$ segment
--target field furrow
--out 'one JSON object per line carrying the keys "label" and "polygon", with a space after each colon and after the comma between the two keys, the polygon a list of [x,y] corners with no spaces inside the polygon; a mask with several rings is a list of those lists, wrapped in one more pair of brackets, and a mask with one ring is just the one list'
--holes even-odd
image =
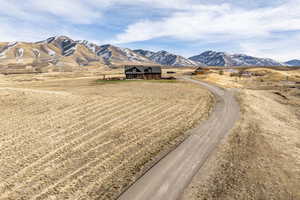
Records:
{"label": "field furrow", "polygon": [[[88,169],[92,166],[97,166],[97,164],[101,163],[103,158],[100,153],[103,149],[101,143],[97,146],[92,149],[89,150],[85,153],[87,154],[89,158],[93,158],[93,162],[91,163],[86,163],[87,167],[82,166],[82,168],[78,170],[73,174],[69,175],[71,179],[72,176],[74,180],[74,176],[78,176],[78,174],[86,173]],[[110,152],[113,152],[117,147],[120,152],[121,147],[125,145],[125,146],[129,143],[133,141],[138,139],[138,137],[133,135],[132,134],[132,138],[125,142],[124,144],[124,142],[118,146],[116,144],[120,143],[118,140],[111,144],[111,147],[109,148]],[[149,123],[154,120],[156,120],[155,118],[162,120],[163,120],[162,115],[164,113],[160,113],[158,114],[152,118],[145,121],[141,124],[140,123],[138,128],[136,124],[130,127],[133,129],[136,130],[140,130],[145,124]],[[67,184],[65,183],[64,183],[59,184],[64,186]],[[92,151],[94,151],[93,154],[92,153],[91,155]],[[82,178],[78,179],[81,180],[81,179]],[[54,189],[57,190],[57,189],[58,188]]]}
{"label": "field furrow", "polygon": [[[82,194],[83,195],[87,195],[86,197],[90,198],[92,197],[96,199],[103,199],[105,196],[104,192],[108,192],[107,190],[103,190],[101,193],[101,187],[105,180],[109,178],[113,175],[119,170],[123,167],[131,161],[129,160],[135,160],[135,163],[139,163],[139,160],[142,160],[139,155],[146,155],[150,152],[154,145],[162,145],[162,141],[167,138],[172,137],[172,134],[167,134],[160,137],[154,137],[155,139],[152,137],[161,132],[157,131],[153,131],[153,130],[145,137],[136,141],[138,143],[139,141],[143,141],[145,147],[141,148],[137,147],[136,144],[132,143],[130,144],[126,147],[126,151],[130,152],[134,152],[131,154],[127,153],[128,155],[125,159],[121,159],[117,156],[121,156],[126,155],[125,151],[121,152],[120,151],[118,155],[115,155],[115,160],[112,160],[112,165],[118,161],[116,160],[123,160],[123,162],[118,165],[117,166],[112,168],[112,170],[102,172],[102,174],[100,174],[101,179],[98,179],[92,182],[93,183],[87,186],[88,187],[85,186],[84,190],[77,194],[70,198],[75,198],[75,196],[79,196],[80,199]],[[181,120],[181,117],[177,117],[173,116],[174,123],[175,123]],[[160,131],[169,131],[170,126],[167,127],[163,127],[165,128]],[[96,174],[92,174],[93,177]],[[176,135],[176,130],[173,134],[175,133]]]}
{"label": "field furrow", "polygon": [[[30,162],[27,162],[32,158],[34,159],[41,158],[40,156],[48,153],[52,150],[58,148],[67,144],[67,139],[69,140],[74,139],[75,135],[80,133],[82,134],[85,132],[81,131],[85,128],[86,131],[93,127],[92,125],[94,125],[98,126],[98,125],[97,121],[92,124],[87,124],[86,121],[82,121],[79,123],[75,123],[71,130],[64,130],[61,134],[63,137],[56,140],[52,140],[51,136],[52,135],[47,135],[51,138],[47,138],[44,145],[39,148],[36,147],[34,151],[29,153],[29,156],[25,156],[24,161],[24,162],[18,162],[20,165],[24,167],[24,163],[25,161],[26,165],[30,165]],[[91,117],[91,121],[96,119],[97,120],[102,119],[100,118],[103,113],[106,117],[105,113],[107,113],[108,108],[112,108],[110,107],[115,105],[113,103],[112,105],[108,105],[108,107],[100,107],[98,108],[102,110],[101,111],[94,115],[89,116],[85,119],[89,120]],[[8,178],[10,174],[14,172],[14,171],[10,169],[15,169],[15,171],[20,173],[21,168],[20,170],[15,166],[7,166],[8,172],[4,173]],[[10,157],[11,159],[10,152],[12,151],[6,151]],[[55,131],[53,134],[57,134]],[[27,143],[31,141],[26,141]],[[116,104],[119,105],[119,102]],[[51,142],[52,141],[52,143],[48,143]],[[48,145],[51,144],[51,146]],[[73,134],[68,134],[71,133]]]}
{"label": "field furrow", "polygon": [[[107,109],[102,113],[98,113],[94,116],[89,116],[91,120],[88,120],[94,122],[90,125],[91,131],[89,132],[88,133],[84,132],[90,130],[86,128],[81,128],[73,130],[71,131],[73,132],[61,141],[53,145],[54,148],[49,149],[49,148],[44,150],[48,151],[41,157],[40,157],[41,151],[36,152],[36,154],[34,154],[34,157],[38,157],[41,158],[33,163],[27,162],[30,165],[20,170],[16,170],[17,174],[15,175],[24,174],[29,173],[31,169],[32,171],[37,165],[37,168],[45,168],[44,165],[45,165],[50,161],[51,161],[56,157],[58,157],[62,159],[62,154],[66,154],[71,152],[68,151],[73,148],[77,145],[80,144],[91,136],[90,132],[92,132],[93,135],[98,134],[98,132],[94,130],[100,130],[100,128],[104,128],[105,124],[107,127],[109,122],[103,123],[98,122],[102,120],[107,120],[111,119],[111,115],[108,114],[111,110],[113,114],[115,110],[119,110],[119,113],[122,113],[122,109],[120,109],[122,106],[119,104],[118,106]],[[131,105],[131,102],[126,103]],[[7,182],[11,179],[6,179]],[[110,124],[113,121],[109,121]],[[123,106],[123,111],[126,107],[125,108]],[[100,117],[103,116],[103,118]]]}
{"label": "field furrow", "polygon": [[[144,165],[150,161],[162,151],[172,147],[177,139],[182,138],[185,132],[206,116],[210,109],[211,95],[204,90],[191,84],[181,82],[169,83],[134,82],[130,83],[94,86],[89,84],[84,88],[69,87],[70,93],[51,92],[48,86],[44,93],[40,88],[36,90],[26,89],[7,90],[5,95],[0,96],[0,108],[4,113],[0,118],[1,129],[0,134],[0,200],[15,200],[82,199],[92,200],[99,199],[110,200],[117,196],[126,185],[133,181],[135,176],[142,170]],[[67,87],[59,84],[62,88]]]}
{"label": "field furrow", "polygon": [[[45,125],[49,128],[43,131],[44,127],[36,130],[31,130],[33,131],[15,138],[11,138],[9,141],[12,143],[4,144],[3,143],[0,145],[4,147],[1,150],[0,157],[3,158],[3,152],[5,152],[9,153],[9,149],[7,152],[6,148],[14,149],[15,152],[18,152],[17,147],[19,147],[22,151],[22,153],[26,154],[25,150],[27,146],[31,147],[31,149],[33,144],[28,141],[31,141],[40,142],[40,146],[41,146],[45,145],[41,142],[40,138],[45,138],[45,142],[48,143],[49,141],[55,139],[52,137],[56,137],[60,135],[66,136],[64,133],[72,129],[77,127],[75,126],[83,126],[82,123],[76,123],[77,121],[81,122],[88,117],[93,115],[94,113],[99,111],[99,109],[104,110],[107,108],[103,106],[106,105],[110,107],[115,105],[113,101],[112,103],[108,102],[100,103],[94,102],[94,106],[88,110],[85,109],[91,105],[84,106],[80,111],[79,109],[79,113],[72,113],[72,124],[68,123],[64,126],[63,130],[59,130],[55,131],[48,126],[50,125]],[[15,140],[21,141],[18,143],[14,143]],[[26,133],[26,129],[22,132]],[[65,116],[68,113],[64,113]],[[40,148],[38,147],[35,145],[36,148]]]}
{"label": "field furrow", "polygon": [[[12,134],[10,134],[9,130],[5,130],[6,134],[1,138],[1,142],[9,141],[13,139],[18,139],[17,137],[23,136],[26,135],[26,136],[31,135],[28,133],[33,131],[37,132],[44,131],[44,129],[46,129],[50,132],[53,127],[51,122],[53,122],[58,123],[56,122],[72,117],[68,114],[76,115],[80,116],[80,115],[84,110],[89,108],[92,109],[96,107],[99,102],[95,101],[91,101],[83,105],[79,104],[73,105],[71,107],[52,114],[48,113],[46,116],[42,115],[36,116],[36,120],[40,121],[39,122],[36,128],[33,123],[28,123],[33,121],[32,120],[32,119],[25,121],[26,127],[17,127],[18,131],[15,131],[11,130]],[[26,114],[26,110],[21,113]]]}
{"label": "field furrow", "polygon": [[[153,118],[155,119],[150,119],[146,121],[138,127],[133,127],[133,130],[142,131],[144,132],[143,137],[138,137],[138,135],[132,134],[132,138],[118,146],[117,145],[118,154],[110,154],[104,161],[102,157],[96,160],[85,168],[77,172],[72,176],[76,175],[76,177],[73,177],[73,181],[70,180],[60,183],[61,190],[65,194],[69,194],[73,191],[75,191],[78,189],[84,189],[92,180],[95,174],[104,173],[104,170],[108,167],[104,165],[110,165],[110,162],[116,162],[116,158],[121,155],[127,155],[128,152],[134,152],[136,151],[131,149],[135,148],[140,149],[139,143],[146,141],[147,138],[152,138],[152,136],[158,132],[152,132],[153,126],[154,126],[168,119],[168,118],[176,116],[176,114],[169,116],[164,116],[164,113],[161,113]],[[115,146],[115,148],[112,146],[109,153],[117,151]],[[59,190],[57,186],[52,189],[53,192]],[[145,128],[144,124],[151,124],[151,126]],[[173,111],[175,111],[178,107],[173,107]]]}
{"label": "field furrow", "polygon": [[[60,160],[55,159],[51,160],[51,162],[46,165],[45,168],[50,165],[50,166],[54,164],[52,163],[58,163],[56,164],[60,171],[58,172],[65,172],[66,175],[68,172],[72,172],[71,167],[72,169],[72,166],[77,166],[78,164],[76,159],[79,155],[83,158],[84,156],[82,155],[84,151],[81,150],[83,149],[79,149],[78,152],[76,149],[72,149],[69,153],[68,155],[61,155],[58,159]],[[39,185],[39,188],[41,188],[41,184],[38,183],[39,180],[42,180],[42,178],[44,175],[44,173],[42,173],[46,171],[42,171],[40,176],[38,171],[34,173],[38,173],[33,178],[33,180],[28,180],[27,184],[30,183],[30,186],[33,190],[35,185]],[[131,110],[131,112],[127,113],[128,116],[132,115],[134,112],[139,111],[137,110],[142,108],[138,107],[135,109]],[[57,178],[61,178],[61,175],[58,175]],[[52,181],[54,181],[54,179],[56,178],[52,177]],[[84,150],[89,149],[85,147]],[[75,161],[75,163],[72,163],[72,161]],[[70,164],[71,166],[70,168],[68,167]],[[55,174],[54,172],[50,174]],[[148,105],[146,104],[144,103],[144,105]],[[23,190],[22,188],[19,190]]]}

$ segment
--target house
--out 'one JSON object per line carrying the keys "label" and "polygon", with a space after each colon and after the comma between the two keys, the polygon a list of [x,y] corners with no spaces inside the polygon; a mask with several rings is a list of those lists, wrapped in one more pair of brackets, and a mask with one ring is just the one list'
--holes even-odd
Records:
{"label": "house", "polygon": [[126,79],[143,79],[147,80],[156,79],[161,79],[162,75],[162,72],[161,67],[157,66],[136,66],[128,65],[130,66],[125,66],[125,71]]}
{"label": "house", "polygon": [[209,69],[201,67],[198,67],[195,71],[194,75],[195,74],[197,75],[200,74],[205,74],[210,71],[209,70]]}

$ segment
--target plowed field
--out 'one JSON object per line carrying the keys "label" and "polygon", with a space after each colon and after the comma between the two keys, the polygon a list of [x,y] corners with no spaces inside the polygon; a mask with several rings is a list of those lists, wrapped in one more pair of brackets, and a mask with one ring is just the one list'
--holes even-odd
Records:
{"label": "plowed field", "polygon": [[207,91],[189,83],[135,82],[112,84],[91,84],[89,80],[83,80],[76,85],[76,81],[66,82],[57,82],[26,84],[17,88],[11,87],[0,87],[0,147],[0,199],[23,200],[60,199],[114,199],[122,190],[135,179],[136,174],[142,170],[144,165],[150,161],[162,151],[172,147],[179,138],[184,136],[184,132],[206,117],[211,109],[212,97]]}

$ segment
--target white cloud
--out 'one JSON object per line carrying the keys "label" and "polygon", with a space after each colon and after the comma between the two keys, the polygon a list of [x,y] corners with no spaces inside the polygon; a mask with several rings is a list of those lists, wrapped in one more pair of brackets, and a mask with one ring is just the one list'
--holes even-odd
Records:
{"label": "white cloud", "polygon": [[195,4],[193,9],[189,9],[175,12],[170,16],[164,19],[157,21],[142,21],[129,25],[125,32],[117,35],[115,42],[118,43],[126,43],[138,41],[142,41],[160,37],[170,37],[182,40],[206,40],[210,38],[212,40],[220,38],[229,39],[244,39],[256,37],[268,37],[275,31],[285,31],[300,30],[300,0],[293,0],[295,1],[290,1],[278,7],[272,8],[264,8],[253,10],[248,10],[235,7],[225,4],[217,6]]}
{"label": "white cloud", "polygon": [[0,0],[0,15],[4,15],[15,18],[29,21],[44,20],[53,20],[53,17],[58,17],[62,21],[70,22],[74,24],[91,24],[101,19],[102,13],[104,10],[116,5],[141,6],[148,6],[152,8],[159,8],[178,9],[188,5],[190,0],[163,0],[165,1],[157,0],[90,0],[58,0],[54,1],[44,0],[24,0],[21,2],[17,0]]}
{"label": "white cloud", "polygon": [[23,0],[22,2],[15,0],[9,0],[11,1],[4,0],[0,0],[0,14],[20,20],[25,20],[28,22],[44,21],[43,22],[58,20],[55,18],[59,18],[60,21],[64,21],[69,22],[76,24],[86,24],[91,23],[97,20],[101,17],[101,12],[95,12],[95,9],[88,4],[81,0],[61,0],[57,1],[41,0]]}
{"label": "white cloud", "polygon": [[[163,8],[174,9],[184,6],[189,0],[167,0],[163,1],[157,0],[96,0],[59,0],[55,1],[43,0],[24,0],[21,2],[18,0],[0,0],[0,41],[10,41],[14,40],[31,41],[37,40],[50,36],[58,34],[65,34],[72,36],[76,30],[73,25],[90,24],[97,24],[100,20],[105,21],[101,23],[108,24],[111,20],[107,18],[103,19],[103,12],[112,9],[112,13],[114,11],[112,7],[115,5],[140,6],[146,6],[158,8]],[[77,34],[80,39],[85,34]],[[95,40],[103,40],[103,38],[98,38]]]}
{"label": "white cloud", "polygon": [[260,40],[248,42],[243,42],[240,44],[242,53],[244,53],[259,57],[274,58],[272,59],[278,60],[283,62],[286,61],[293,59],[300,59],[300,49],[297,41],[300,41],[300,34],[295,34],[297,35],[287,37],[279,38],[272,40],[264,41],[266,40]]}
{"label": "white cloud", "polygon": [[48,26],[50,27],[45,26],[39,27],[41,26],[36,26],[33,24],[15,24],[15,21],[9,18],[0,16],[0,42],[25,41],[23,42],[35,42],[41,40],[57,35],[66,35],[72,38],[79,39],[85,39],[84,34],[79,30],[75,28],[70,28],[67,26],[57,24],[54,26]]}
{"label": "white cloud", "polygon": [[[244,53],[249,53],[254,55],[285,59],[299,54],[299,48],[295,45],[297,37],[284,36],[270,40],[270,38],[274,38],[274,32],[291,31],[300,32],[300,0],[276,0],[276,2],[284,2],[275,7],[255,8],[251,5],[251,9],[246,7],[250,0],[242,0],[244,7],[237,7],[235,1],[231,0],[119,0],[58,0],[54,1],[44,0],[0,0],[0,41],[7,41],[17,40],[28,41],[34,41],[58,34],[65,34],[78,39],[89,39],[101,41],[107,41],[107,38],[85,38],[84,30],[80,30],[81,26],[73,26],[84,24],[97,25],[101,20],[101,24],[109,24],[111,19],[104,16],[105,12],[109,12],[113,19],[114,10],[114,6],[130,7],[145,8],[149,9],[149,15],[130,25],[121,33],[116,35],[111,42],[121,44],[147,40],[164,37],[184,41],[195,41],[200,44],[202,40],[207,43],[228,41],[239,45]],[[165,17],[157,20],[151,20],[151,13],[153,10],[162,12]],[[250,3],[257,2],[260,4],[263,0],[255,0]],[[227,3],[220,4],[220,2],[231,2]],[[290,53],[286,50],[290,48]],[[115,17],[112,21],[116,21]],[[273,4],[268,3],[269,6]]]}
{"label": "white cloud", "polygon": [[48,0],[29,0],[30,5],[30,9],[34,10],[41,13],[44,12],[61,18],[61,21],[69,21],[76,24],[88,24],[93,22],[101,17],[101,12],[96,12],[93,8],[83,1],[77,0],[61,0],[53,2]]}
{"label": "white cloud", "polygon": [[193,4],[192,5],[192,0],[104,0],[106,1],[100,0],[90,0],[89,3],[90,3],[97,7],[101,7],[103,8],[112,6],[117,5],[139,6],[145,6],[153,8],[158,8],[177,9],[183,9],[192,8]]}

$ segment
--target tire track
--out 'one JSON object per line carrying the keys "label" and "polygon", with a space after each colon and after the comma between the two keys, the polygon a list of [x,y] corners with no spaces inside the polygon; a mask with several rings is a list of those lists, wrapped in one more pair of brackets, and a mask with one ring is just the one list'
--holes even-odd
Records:
{"label": "tire track", "polygon": [[[13,148],[16,146],[21,146],[19,147],[23,150],[26,149],[26,145],[30,147],[32,144],[28,142],[28,136],[22,135],[18,138],[14,138],[9,141],[12,143],[14,144],[12,144],[8,144],[4,145],[3,143],[0,143],[2,147],[3,144],[3,149],[1,147],[1,151],[3,152],[7,152],[6,149],[7,148]],[[79,114],[82,112],[86,112],[85,113],[83,116],[79,115],[78,116],[73,118],[75,122],[77,120],[81,121],[81,119],[86,117],[87,116],[91,114],[87,112],[90,110],[94,110],[92,111],[95,112],[99,110],[101,108],[97,102],[93,102],[93,103],[88,105],[84,107],[80,110],[76,110],[79,112],[74,113],[74,115]],[[53,131],[52,129],[49,129],[44,132],[42,132],[43,128],[44,128],[49,125],[46,125],[46,126],[38,130],[34,130],[34,132],[30,132],[31,134],[28,133],[28,135],[32,135],[32,139],[30,138],[31,140],[35,141],[41,137],[45,136],[46,137],[50,137],[53,135],[47,135],[47,133],[49,133]],[[65,130],[72,128],[76,126],[77,125],[71,122],[70,124],[66,124],[66,126]],[[111,103],[108,101],[103,104],[111,106]],[[15,145],[15,140],[22,141],[24,141],[21,143],[16,143]],[[62,113],[62,115],[67,115],[67,113]],[[58,119],[61,117],[59,116],[58,115],[56,119]],[[60,134],[61,133],[60,131],[56,134]],[[71,112],[73,111],[68,111],[68,113]],[[99,108],[97,109],[95,111],[95,108]],[[24,136],[24,139],[19,139],[22,138],[23,138]],[[115,98],[115,102],[117,101]],[[2,157],[2,155],[0,154],[1,155],[0,157]],[[17,151],[16,148],[15,151]]]}
{"label": "tire track", "polygon": [[[144,138],[139,139],[135,142],[144,141],[147,145],[143,148],[139,148],[138,152],[133,150],[128,149],[129,148],[134,148],[137,146],[131,142],[131,144],[130,145],[126,144],[127,148],[128,153],[129,152],[136,152],[127,159],[125,160],[119,165],[112,170],[110,170],[108,174],[102,177],[100,173],[101,180],[98,182],[97,180],[93,181],[91,185],[87,186],[85,190],[83,192],[81,191],[73,195],[71,198],[76,198],[77,200],[76,196],[79,196],[80,199],[82,194],[86,194],[90,191],[94,190],[91,188],[95,188],[96,185],[100,185],[104,183],[106,179],[110,177],[123,166],[133,159],[135,160],[133,163],[137,162],[137,160],[133,158],[144,154],[141,152],[147,151],[147,149],[154,149],[152,144],[157,144],[159,140],[160,141],[165,141],[163,140],[171,136],[167,134],[166,134],[161,137],[156,137],[153,142],[152,138],[154,134],[155,135],[164,131],[166,131],[166,132],[172,127],[180,121],[182,120],[181,116],[175,114],[170,116],[169,116],[164,119],[165,121],[168,117],[169,118],[174,122],[174,124],[170,124],[162,129],[163,130],[158,130],[150,129],[149,134],[146,134]],[[97,196],[92,198],[94,199],[98,199],[102,196],[103,196],[105,192],[99,194],[97,191]],[[124,154],[124,152],[121,152],[117,154],[120,155]],[[95,176],[96,172],[91,176]],[[91,198],[91,195],[86,197]],[[107,173],[106,171],[101,174]],[[114,159],[118,160],[118,157]],[[149,142],[146,141],[149,140]],[[162,121],[164,120],[159,120]],[[154,127],[156,126],[151,126]]]}
{"label": "tire track", "polygon": [[[48,147],[46,146],[44,146],[40,145],[40,147],[36,147],[36,151],[34,152],[39,152],[39,154],[43,154],[42,153],[41,149],[46,148]],[[99,108],[93,111],[97,111],[101,109],[102,111],[106,111],[106,108],[108,107],[97,107]],[[73,128],[77,127],[75,126],[79,126],[79,127],[83,125],[83,123],[78,123],[80,124],[74,124],[70,127]],[[55,144],[51,144],[54,146],[59,144],[63,142],[63,139],[60,140],[55,142]],[[14,159],[14,157],[11,157],[10,152],[11,151],[4,151],[0,150],[3,152],[7,152],[8,155],[10,159]],[[26,158],[23,160],[27,160],[30,156],[26,156],[25,155],[27,154],[23,152],[21,152],[25,154],[21,156]],[[67,129],[60,133],[67,133],[68,130]],[[114,105],[113,103],[113,105],[109,104],[109,102],[106,104],[110,107]],[[16,157],[20,156],[20,154],[16,154],[16,153],[14,155]],[[31,146],[32,144],[29,143],[30,144],[27,144],[27,146]],[[65,134],[63,135],[66,137],[69,135]],[[99,112],[101,113],[98,113],[100,116],[102,112]],[[48,135],[48,137],[51,137],[51,135]],[[86,116],[89,115],[87,112]],[[58,133],[52,133],[55,134],[60,134]],[[27,143],[29,142],[27,140],[26,143]],[[115,103],[118,104],[118,102]],[[98,116],[97,114],[96,118]],[[14,149],[15,153],[16,151],[16,149],[15,151]],[[0,157],[3,158],[3,156]],[[88,117],[87,119],[89,119]],[[43,135],[42,133],[41,135]],[[48,141],[49,143],[49,140]],[[24,147],[25,149],[25,146]],[[36,158],[36,155],[35,156]],[[10,170],[11,172],[11,169]]]}
{"label": "tire track", "polygon": [[[158,114],[155,118],[159,120],[153,124],[152,125],[148,130],[149,133],[144,135],[143,137],[135,137],[135,138],[128,141],[120,146],[114,148],[118,149],[118,155],[124,154],[125,151],[131,151],[127,149],[130,147],[136,147],[136,143],[135,145],[134,143],[140,142],[145,140],[145,138],[150,138],[154,135],[152,134],[156,134],[161,131],[159,130],[155,132],[149,131],[155,128],[153,128],[153,127],[169,118],[172,118],[177,115],[175,114],[171,116],[166,116],[166,114],[163,118],[159,117],[165,113],[160,113],[162,114]],[[98,170],[100,166],[100,170],[102,169],[101,166],[102,166],[108,161],[113,160],[116,156],[115,154],[111,154],[106,160],[102,160],[103,158],[97,159],[99,160],[93,161],[95,162],[102,161],[93,167],[95,168],[90,169],[86,168],[82,169],[83,173],[80,177],[73,178],[73,182],[68,184],[69,187],[70,185],[75,187],[74,189],[68,189],[72,191],[75,190],[81,191],[82,190],[78,190],[78,185],[76,186],[76,182],[82,183],[81,184],[83,188],[86,185],[82,184],[84,177],[93,178],[99,172],[94,172],[92,176],[87,173],[91,170]],[[139,129],[137,130],[144,129],[148,129],[143,126],[146,124],[150,124],[148,123],[154,120],[150,119],[146,121],[139,125]],[[69,193],[66,188],[60,189],[66,192],[64,193]],[[115,152],[115,149],[112,149],[111,152]],[[87,183],[91,181],[92,180],[86,180]],[[137,129],[137,126],[132,129]],[[175,110],[176,106],[172,108]],[[64,183],[60,185],[65,185],[65,183]],[[104,164],[100,164],[103,163],[105,163]]]}
{"label": "tire track", "polygon": [[[46,164],[49,162],[54,162],[53,159],[53,158],[57,157],[61,159],[62,159],[62,155],[67,154],[68,152],[68,147],[73,148],[75,144],[73,144],[65,143],[65,145],[54,151],[49,153],[50,155],[46,156],[46,157],[48,161],[45,161],[41,163],[36,163],[36,162],[31,165],[37,165],[39,164],[38,168],[40,169],[44,169]],[[104,124],[101,125],[102,128],[106,128],[105,125],[112,124],[115,120],[116,122],[116,118],[114,119],[109,121]],[[120,114],[126,109],[126,104],[121,104],[120,107],[122,106],[123,106],[123,109],[120,109],[117,113],[121,113]],[[79,140],[75,138],[76,140],[76,145],[80,144],[82,141],[86,141],[83,139]],[[141,101],[134,105],[136,106],[140,105],[145,104],[145,102],[141,102]],[[119,108],[119,107],[116,107],[111,110],[119,110]],[[7,180],[5,181],[13,182],[15,181]],[[117,112],[111,112],[114,114],[116,114],[116,113]],[[127,103],[130,104],[132,104],[132,102]],[[90,138],[90,134],[89,136],[86,138]],[[25,170],[23,169],[22,169],[21,172]],[[39,159],[40,161],[43,157],[40,159]],[[107,115],[103,115],[106,116],[107,118]],[[22,172],[25,173],[27,172]],[[121,116],[123,115],[119,115]],[[85,134],[84,136],[86,136]],[[25,169],[26,171],[26,168]]]}
{"label": "tire track", "polygon": [[[81,107],[81,104],[77,104],[79,105],[73,105],[69,110],[65,111],[63,110],[59,112],[63,112],[58,114],[54,117],[53,118],[51,114],[50,117],[51,118],[46,118],[46,120],[44,115],[39,118],[35,119],[36,120],[41,122],[38,124],[42,124],[43,121],[48,121],[46,122],[53,120],[53,121],[67,114],[72,113],[76,114],[76,113],[80,112],[80,108],[77,107]],[[32,125],[31,120],[28,120],[29,123],[22,123],[25,124],[27,126],[26,128],[18,127],[18,131],[17,131],[12,130],[11,132],[16,132],[13,134],[18,135],[19,135],[20,131],[22,133],[26,133],[31,130],[33,130],[35,129],[32,129]],[[8,137],[12,135],[7,133],[10,133],[8,132],[6,132],[6,134],[4,136],[0,137],[0,140],[2,141],[5,139],[2,137]],[[96,102],[90,102],[91,104]],[[90,104],[86,105],[89,106]],[[17,119],[16,116],[15,118]],[[48,114],[47,116],[49,116]],[[19,124],[18,122],[17,124]],[[9,129],[11,129],[10,127]],[[17,139],[16,137],[15,139]]]}
{"label": "tire track", "polygon": [[[59,141],[54,144],[53,143],[51,149],[49,149],[49,146],[48,148],[44,148],[45,152],[40,150],[40,149],[37,150],[27,157],[32,157],[38,160],[40,160],[50,153],[50,151],[52,149],[56,149],[67,145],[69,143],[66,141],[72,141],[76,140],[77,136],[80,137],[84,137],[82,140],[86,137],[84,133],[81,131],[84,131],[84,128],[79,128],[81,129],[75,129],[77,130],[71,132],[70,134],[64,135],[65,137]],[[103,112],[97,113],[97,115],[95,116],[91,116],[88,118],[91,120],[94,119],[96,119],[103,114],[104,116],[108,116],[110,115],[105,115],[110,111],[114,111],[112,110],[116,109],[120,107],[113,107],[115,108],[108,109],[102,108],[104,109]],[[10,171],[13,169],[17,172],[19,173],[25,169],[26,167],[25,168],[20,171],[21,170],[16,170],[15,168],[11,168]],[[31,166],[33,164],[29,162],[25,162],[27,166]],[[83,126],[85,122],[81,122],[80,127],[82,124]],[[97,122],[92,124],[93,125],[97,124]],[[79,136],[76,134],[77,132],[79,135]],[[92,118],[90,118],[90,117],[94,117]],[[100,119],[99,117],[98,121]],[[8,178],[10,177],[9,175]],[[0,190],[1,192],[1,187]]]}
{"label": "tire track", "polygon": [[[70,150],[70,154],[65,156],[60,156],[62,157],[58,159],[68,159],[73,158],[71,157],[75,155],[77,156],[82,154],[82,151],[77,151],[73,148],[71,152]],[[64,166],[64,161],[66,160],[60,160],[56,161],[54,160],[49,161],[52,162],[56,162],[58,165],[55,166],[61,170],[59,171],[62,171]],[[31,181],[32,182],[34,183],[30,184],[32,188],[33,186],[37,181]],[[142,109],[141,107],[137,107],[137,109]],[[39,176],[38,174],[33,177],[37,177]],[[132,112],[134,112],[137,110],[132,110]],[[128,113],[128,115],[130,115],[133,113]],[[51,165],[51,163],[46,164],[49,165]],[[27,183],[30,182],[30,180],[28,180]],[[144,105],[146,106],[145,102]],[[101,143],[100,145],[102,145]],[[40,180],[39,178],[38,180]]]}

